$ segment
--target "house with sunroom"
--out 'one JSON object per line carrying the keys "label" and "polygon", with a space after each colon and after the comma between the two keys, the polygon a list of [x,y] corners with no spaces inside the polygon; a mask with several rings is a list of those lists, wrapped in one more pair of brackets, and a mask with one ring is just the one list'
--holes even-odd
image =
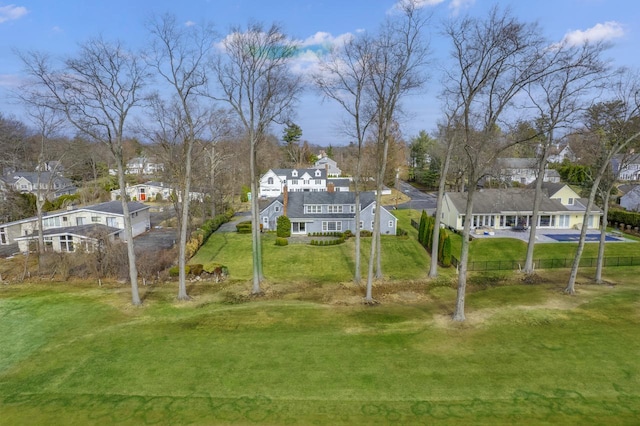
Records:
{"label": "house with sunroom", "polygon": [[375,201],[375,194],[371,192],[361,192],[360,197],[360,222],[358,227],[355,222],[356,205],[354,192],[326,192],[285,192],[280,196],[263,203],[260,213],[260,219],[264,230],[275,230],[277,226],[277,218],[284,215],[291,219],[291,234],[304,234],[322,232],[344,232],[348,230],[354,233],[359,229],[373,231],[374,227],[374,214],[380,214],[380,232],[384,235],[396,235],[397,219],[383,206],[377,207]]}
{"label": "house with sunroom", "polygon": [[[478,191],[474,198],[473,214],[471,228],[492,228],[496,230],[509,229],[516,227],[524,228],[532,226],[533,203],[535,190],[530,188],[509,188],[507,189],[483,189]],[[579,229],[583,223],[587,200],[579,197],[568,185],[545,183],[540,205],[537,227],[541,229]],[[464,228],[467,197],[467,192],[449,192],[443,196],[443,209],[441,219],[443,225],[460,232]],[[588,229],[599,229],[602,213],[603,212],[595,205],[588,216]]]}
{"label": "house with sunroom", "polygon": [[[73,207],[60,211],[46,213],[43,217],[43,224],[42,228],[46,246],[55,251],[74,251],[79,245],[89,249],[97,242],[98,236],[113,240],[124,239],[124,218],[122,205],[121,201],[111,201],[90,206],[80,207]],[[0,225],[0,243],[6,245],[18,242],[20,250],[24,252],[28,250],[30,242],[35,242],[38,237],[38,222],[36,217],[25,219]],[[150,228],[149,206],[135,202],[129,202],[128,206],[131,219],[133,238],[143,233]]]}

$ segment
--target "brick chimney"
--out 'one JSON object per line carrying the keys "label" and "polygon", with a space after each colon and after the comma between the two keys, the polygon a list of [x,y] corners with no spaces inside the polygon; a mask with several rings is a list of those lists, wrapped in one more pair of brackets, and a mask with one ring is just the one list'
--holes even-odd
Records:
{"label": "brick chimney", "polygon": [[329,183],[327,183],[327,192],[331,193],[335,192],[335,184],[331,182]]}
{"label": "brick chimney", "polygon": [[287,185],[284,185],[283,190],[283,215],[286,216],[287,216],[288,196],[288,189]]}

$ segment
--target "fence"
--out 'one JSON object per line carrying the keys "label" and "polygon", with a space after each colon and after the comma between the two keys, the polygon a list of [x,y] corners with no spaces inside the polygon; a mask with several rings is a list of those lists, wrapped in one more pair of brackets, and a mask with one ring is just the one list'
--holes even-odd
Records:
{"label": "fence", "polygon": [[[467,271],[483,271],[514,270],[521,269],[524,265],[525,261],[505,260],[495,260],[491,261],[469,261],[467,267]],[[562,259],[534,259],[534,269],[571,268],[575,258],[564,258]],[[603,266],[607,267],[628,266],[640,266],[640,256],[630,257],[616,256],[614,257],[605,257],[603,260]],[[579,266],[584,268],[597,266],[597,258],[581,258]],[[459,263],[458,259],[452,256],[452,266],[457,267]]]}

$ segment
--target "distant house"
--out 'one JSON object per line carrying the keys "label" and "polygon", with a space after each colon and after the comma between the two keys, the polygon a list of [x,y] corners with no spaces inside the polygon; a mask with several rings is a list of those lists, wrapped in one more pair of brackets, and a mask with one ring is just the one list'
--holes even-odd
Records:
{"label": "distant house", "polygon": [[[525,185],[532,183],[537,179],[538,169],[538,158],[498,158],[496,162],[495,171],[489,174],[493,177],[498,179],[503,182],[516,182]],[[543,181],[560,182],[560,176],[556,170],[549,169],[545,169]]]}
{"label": "distant house", "polygon": [[[47,213],[43,218],[43,234],[46,246],[55,251],[74,251],[79,246],[83,246],[90,250],[97,241],[98,236],[109,238],[113,240],[124,238],[124,219],[122,203],[118,201],[112,201],[95,205],[68,209],[60,211]],[[30,242],[36,241],[38,237],[38,221],[35,217],[9,223],[0,224],[0,244],[6,245],[18,242],[21,251],[27,251]],[[134,237],[144,232],[150,228],[149,207],[136,202],[129,202],[128,206],[132,224],[132,233]]]}
{"label": "distant house", "polygon": [[39,187],[42,198],[52,199],[63,195],[67,195],[77,193],[77,187],[73,185],[72,181],[65,177],[57,173],[47,171],[37,172],[18,171],[11,174],[5,177],[6,186],[10,187],[17,192],[22,193],[30,193],[36,195]]}
{"label": "distant house", "polygon": [[321,152],[320,156],[312,168],[319,169],[327,169],[327,177],[339,177],[342,173],[341,169],[337,167],[337,162],[328,157],[324,152]]}
{"label": "distant house", "polygon": [[[526,188],[510,188],[508,189],[482,189],[474,198],[473,215],[471,225],[472,229],[486,227],[497,229],[507,229],[518,226],[530,227],[531,223],[533,207],[534,189]],[[587,200],[580,198],[569,186],[561,184],[543,183],[543,196],[541,200],[537,228],[566,229],[578,228],[582,225]],[[462,230],[466,219],[465,215],[467,196],[467,192],[449,192],[444,195],[443,202],[442,223],[452,229]],[[598,207],[592,207],[587,224],[590,229],[599,229],[602,212]]]}
{"label": "distant house", "polygon": [[578,158],[568,143],[563,143],[561,144],[557,144],[551,147],[549,152],[548,161],[550,163],[561,163],[565,160],[572,162],[575,162]]}
{"label": "distant house", "polygon": [[[164,171],[164,164],[148,158],[146,157],[136,157],[128,161],[126,167],[125,173],[128,174],[152,176]],[[109,175],[117,175],[117,169],[109,169]]]}
{"label": "distant house", "polygon": [[[159,195],[162,200],[169,200],[174,191],[179,196],[178,192],[171,186],[163,182],[158,182],[150,181],[145,183],[133,185],[128,185],[126,188],[126,193],[130,200],[143,202],[150,201],[155,201]],[[189,198],[192,201],[196,200],[201,202],[204,198],[204,194],[200,192],[192,191],[191,190]],[[111,200],[118,200],[120,196],[120,189],[111,190]]]}
{"label": "distant house", "polygon": [[636,154],[626,158],[624,155],[617,155],[612,158],[611,165],[614,173],[617,174],[619,180],[624,181],[640,181],[640,154]]}
{"label": "distant house", "polygon": [[[356,227],[355,218],[356,208],[354,192],[287,192],[263,204],[260,213],[261,224],[265,230],[275,230],[277,226],[277,217],[285,215],[291,220],[291,233],[296,234],[303,234],[319,232],[342,232],[349,230],[354,233],[359,229],[372,231],[374,226],[374,215],[376,211],[375,194],[371,192],[364,192],[360,194],[360,224]],[[387,210],[380,205],[378,213],[381,214],[380,221],[380,230],[383,235],[396,235],[397,219]]]}
{"label": "distant house", "polygon": [[629,211],[640,212],[640,185],[635,185],[627,190],[620,198],[620,206]]}

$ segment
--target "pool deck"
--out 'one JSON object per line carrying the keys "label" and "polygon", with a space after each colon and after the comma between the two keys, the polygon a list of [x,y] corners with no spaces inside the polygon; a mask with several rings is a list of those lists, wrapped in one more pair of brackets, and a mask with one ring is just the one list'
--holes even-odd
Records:
{"label": "pool deck", "polygon": [[[577,241],[559,241],[549,237],[546,235],[555,235],[559,234],[566,235],[574,235],[579,238],[580,230],[554,229],[537,229],[536,236],[536,243],[574,243]],[[476,234],[472,230],[471,234],[473,238],[483,239],[486,238],[516,238],[528,242],[529,238],[530,230],[520,232],[509,230],[495,230],[494,235]],[[620,241],[607,241],[607,243],[624,242],[632,241],[622,236],[609,233],[607,235],[620,239]],[[600,230],[589,230],[587,234],[599,234]],[[585,241],[588,242],[599,242],[597,241]]]}

